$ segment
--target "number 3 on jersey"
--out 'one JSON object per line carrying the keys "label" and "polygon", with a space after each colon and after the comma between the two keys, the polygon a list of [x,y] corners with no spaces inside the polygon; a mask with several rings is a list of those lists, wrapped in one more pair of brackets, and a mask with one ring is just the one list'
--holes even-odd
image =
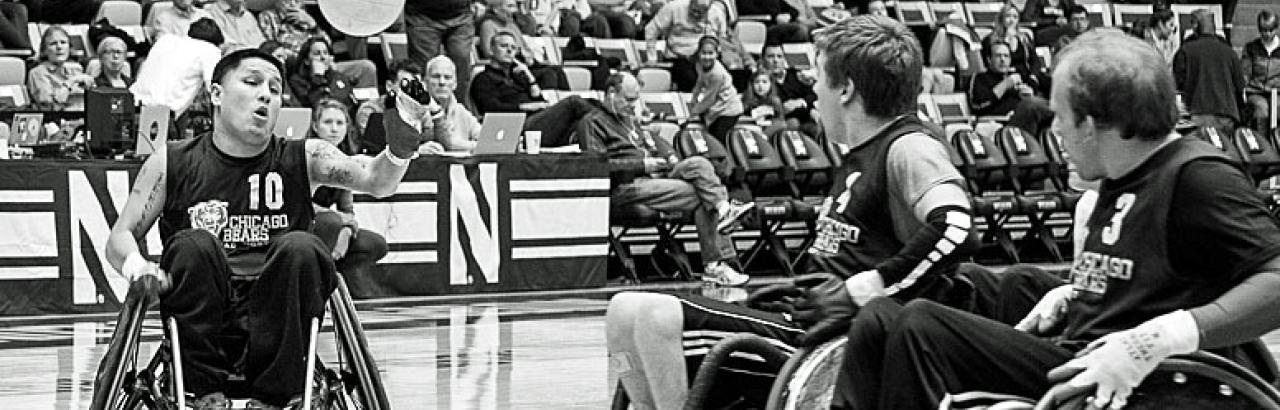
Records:
{"label": "number 3 on jersey", "polygon": [[283,204],[283,182],[281,176],[276,172],[268,172],[263,182],[260,174],[256,174],[250,175],[248,179],[249,187],[249,210],[255,211],[260,209],[260,202],[265,202],[268,209],[273,210],[278,210],[282,208]]}
{"label": "number 3 on jersey", "polygon": [[1108,225],[1101,231],[1101,240],[1104,245],[1114,245],[1119,238],[1123,224],[1123,221],[1133,205],[1136,199],[1136,195],[1132,193],[1123,193],[1117,200],[1115,206],[1115,211]]}

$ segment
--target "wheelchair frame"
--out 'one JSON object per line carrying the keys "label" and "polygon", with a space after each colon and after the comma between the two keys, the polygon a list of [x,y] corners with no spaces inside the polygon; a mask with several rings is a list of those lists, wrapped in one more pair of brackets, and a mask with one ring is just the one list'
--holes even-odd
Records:
{"label": "wheelchair frame", "polygon": [[[186,394],[182,384],[181,347],[177,337],[176,319],[165,320],[166,336],[146,367],[138,368],[138,350],[147,308],[158,301],[158,296],[151,289],[159,288],[154,277],[144,277],[130,286],[109,345],[97,371],[90,409],[186,409]],[[321,370],[321,375],[337,385],[326,398],[331,407],[347,409],[386,410],[391,406],[344,279],[339,272],[336,287],[328,302],[328,309],[333,316],[333,328],[339,359],[338,370],[326,369],[317,363],[316,347],[322,318],[313,318],[310,325],[307,365],[308,369]],[[314,375],[305,381],[303,409],[311,410],[311,393],[316,388]],[[348,375],[356,382],[350,383]]]}

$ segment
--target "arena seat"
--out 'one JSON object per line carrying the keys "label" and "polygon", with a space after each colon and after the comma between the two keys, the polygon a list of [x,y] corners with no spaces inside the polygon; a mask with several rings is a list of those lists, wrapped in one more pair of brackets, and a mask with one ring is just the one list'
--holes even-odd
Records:
{"label": "arena seat", "polygon": [[403,33],[396,33],[384,32],[379,35],[385,66],[390,67],[391,63],[399,59],[404,59],[408,57],[408,45],[407,34]]}
{"label": "arena seat", "polygon": [[931,26],[935,23],[934,15],[930,8],[930,2],[922,1],[900,1],[896,3],[895,12],[897,19],[907,26]]}
{"label": "arena seat", "polygon": [[25,85],[26,70],[25,63],[21,58],[9,56],[0,56],[0,85]]}
{"label": "arena seat", "polygon": [[757,231],[760,237],[749,247],[743,264],[745,268],[750,267],[761,252],[768,252],[787,276],[795,276],[795,263],[800,259],[791,257],[784,241],[778,234],[785,222],[816,220],[815,207],[800,200],[799,192],[793,181],[794,169],[787,166],[782,156],[770,138],[756,125],[739,123],[729,133],[726,139],[727,146],[734,160],[742,170],[742,185],[756,204],[752,214],[744,220],[744,227]]}
{"label": "arena seat", "polygon": [[641,68],[638,72],[637,76],[642,85],[641,92],[667,92],[671,91],[672,82],[670,70],[651,68]]}
{"label": "arena seat", "polygon": [[1013,263],[1021,263],[1021,257],[1009,231],[1005,227],[1012,216],[1020,213],[1019,204],[1010,182],[1010,165],[1008,160],[992,138],[973,131],[962,131],[952,136],[952,143],[962,160],[961,173],[966,176],[966,184],[973,201],[975,217],[981,217],[987,226],[981,238],[984,244],[994,243],[1001,248],[1009,261]]}
{"label": "arena seat", "polygon": [[97,15],[93,21],[105,18],[113,25],[117,27],[125,25],[142,25],[142,12],[140,3],[136,1],[122,0],[105,0],[100,6]]}
{"label": "arena seat", "polygon": [[602,58],[608,58],[613,57],[618,58],[623,67],[638,67],[642,65],[638,52],[632,40],[628,39],[605,39],[599,38],[594,40],[594,45],[597,52]]}
{"label": "arena seat", "polygon": [[940,23],[949,20],[959,19],[963,23],[967,25],[971,23],[968,19],[968,17],[964,11],[964,3],[955,3],[929,2],[930,11],[933,15],[933,21]]}
{"label": "arena seat", "polygon": [[562,56],[560,48],[556,46],[555,41],[549,37],[531,36],[523,36],[524,40],[541,61],[548,65],[562,65]]}
{"label": "arena seat", "polygon": [[1201,126],[1192,133],[1191,135],[1202,140],[1206,141],[1225,154],[1238,164],[1245,164],[1245,159],[1241,152],[1236,146],[1233,135],[1225,135],[1216,128],[1208,126]]}
{"label": "arena seat", "polygon": [[1014,126],[1006,126],[996,134],[996,142],[1003,152],[1009,163],[1011,177],[1019,212],[1027,217],[1031,226],[1027,233],[1028,237],[1033,236],[1044,246],[1053,262],[1061,262],[1065,260],[1058,243],[1064,241],[1069,243],[1071,238],[1069,230],[1065,238],[1059,238],[1053,235],[1047,224],[1052,214],[1061,212],[1072,213],[1075,206],[1068,206],[1068,200],[1062,193],[1065,186],[1052,176],[1058,166],[1050,160],[1045,149],[1036,138],[1026,135],[1024,131]]}
{"label": "arena seat", "polygon": [[1112,4],[1113,25],[1125,28],[1131,27],[1140,22],[1146,22],[1154,12],[1153,6],[1149,4]]}
{"label": "arena seat", "polygon": [[737,34],[740,42],[745,50],[755,55],[760,55],[763,51],[766,39],[767,26],[764,23],[756,21],[739,21],[736,26]]}
{"label": "arena seat", "polygon": [[674,92],[641,92],[641,99],[649,111],[655,115],[655,119],[670,121],[683,121],[689,117],[687,105],[681,98],[679,94]]}
{"label": "arena seat", "polygon": [[1081,6],[1085,8],[1091,27],[1110,27],[1114,25],[1112,10],[1109,4],[1103,3],[1095,3],[1091,4],[1081,4]]}
{"label": "arena seat", "polygon": [[812,67],[816,62],[816,50],[813,43],[786,43],[782,45],[785,58],[789,65],[798,68],[803,69]]}
{"label": "arena seat", "polygon": [[994,27],[1000,18],[1000,10],[1004,7],[1004,3],[967,3],[964,7],[966,13],[966,17],[971,26]]}
{"label": "arena seat", "polygon": [[575,91],[585,91],[591,89],[591,71],[583,67],[576,67],[566,66],[561,68],[568,80],[570,90]]}
{"label": "arena seat", "polygon": [[1280,153],[1273,139],[1260,135],[1253,129],[1246,127],[1239,127],[1236,131],[1234,138],[1235,145],[1240,151],[1245,162],[1246,168],[1253,181],[1261,181],[1280,173]]}
{"label": "arena seat", "polygon": [[[835,178],[835,166],[824,146],[803,132],[796,130],[782,130],[770,136],[788,171],[796,198],[791,201],[790,208],[772,212],[765,208],[762,213],[784,221],[797,221],[805,223],[808,234],[798,248],[800,252],[790,261],[791,267],[800,266],[808,254],[807,250],[814,240],[817,232],[816,220],[820,216],[817,212],[831,188]],[[778,223],[777,230],[782,229],[782,223]]]}

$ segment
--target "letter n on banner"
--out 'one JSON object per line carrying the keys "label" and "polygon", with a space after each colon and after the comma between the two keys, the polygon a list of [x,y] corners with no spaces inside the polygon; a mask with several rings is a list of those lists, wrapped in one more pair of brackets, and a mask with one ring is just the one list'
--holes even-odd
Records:
{"label": "letter n on banner", "polygon": [[499,272],[502,260],[501,237],[505,232],[500,223],[497,163],[482,163],[475,165],[449,164],[450,199],[449,204],[449,273],[451,286],[472,285],[478,278],[487,284],[499,282]]}

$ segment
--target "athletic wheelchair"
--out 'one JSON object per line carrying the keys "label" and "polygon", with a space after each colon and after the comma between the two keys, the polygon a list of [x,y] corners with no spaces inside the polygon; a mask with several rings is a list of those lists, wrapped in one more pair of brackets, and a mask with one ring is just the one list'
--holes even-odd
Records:
{"label": "athletic wheelchair", "polygon": [[[106,353],[98,366],[90,410],[123,409],[183,410],[191,399],[185,392],[182,380],[182,350],[177,337],[177,323],[172,317],[164,321],[165,337],[149,362],[140,362],[138,355],[143,323],[147,309],[158,302],[157,283],[154,277],[145,277],[131,284]],[[325,368],[316,353],[316,345],[320,336],[321,318],[311,320],[307,367],[315,370],[305,385],[304,398],[320,397],[314,408],[311,400],[304,400],[301,409],[385,410],[391,408],[370,349],[342,274],[337,274],[337,287],[328,302],[328,311],[332,315],[333,329],[337,345],[338,363],[333,368]],[[238,378],[233,375],[227,393],[235,405],[245,389],[235,385]]]}
{"label": "athletic wheelchair", "polygon": [[[1266,346],[1259,339],[1241,346],[1240,350],[1247,360],[1260,366],[1256,372],[1214,353],[1200,351],[1167,359],[1136,388],[1125,409],[1259,409],[1280,410],[1280,375]],[[769,344],[761,337],[749,334],[742,334],[722,340],[709,351],[691,385],[685,409],[701,409],[721,363],[736,352],[759,355],[778,369],[765,410],[829,409],[834,393],[834,385],[848,339],[842,336],[812,348],[801,349],[789,357]],[[1036,399],[983,392],[963,392],[951,395],[940,405],[939,409],[1031,409],[1036,403]],[[1061,409],[1085,409],[1084,395],[1055,407]],[[628,403],[620,383],[614,401],[614,409],[624,409]]]}

